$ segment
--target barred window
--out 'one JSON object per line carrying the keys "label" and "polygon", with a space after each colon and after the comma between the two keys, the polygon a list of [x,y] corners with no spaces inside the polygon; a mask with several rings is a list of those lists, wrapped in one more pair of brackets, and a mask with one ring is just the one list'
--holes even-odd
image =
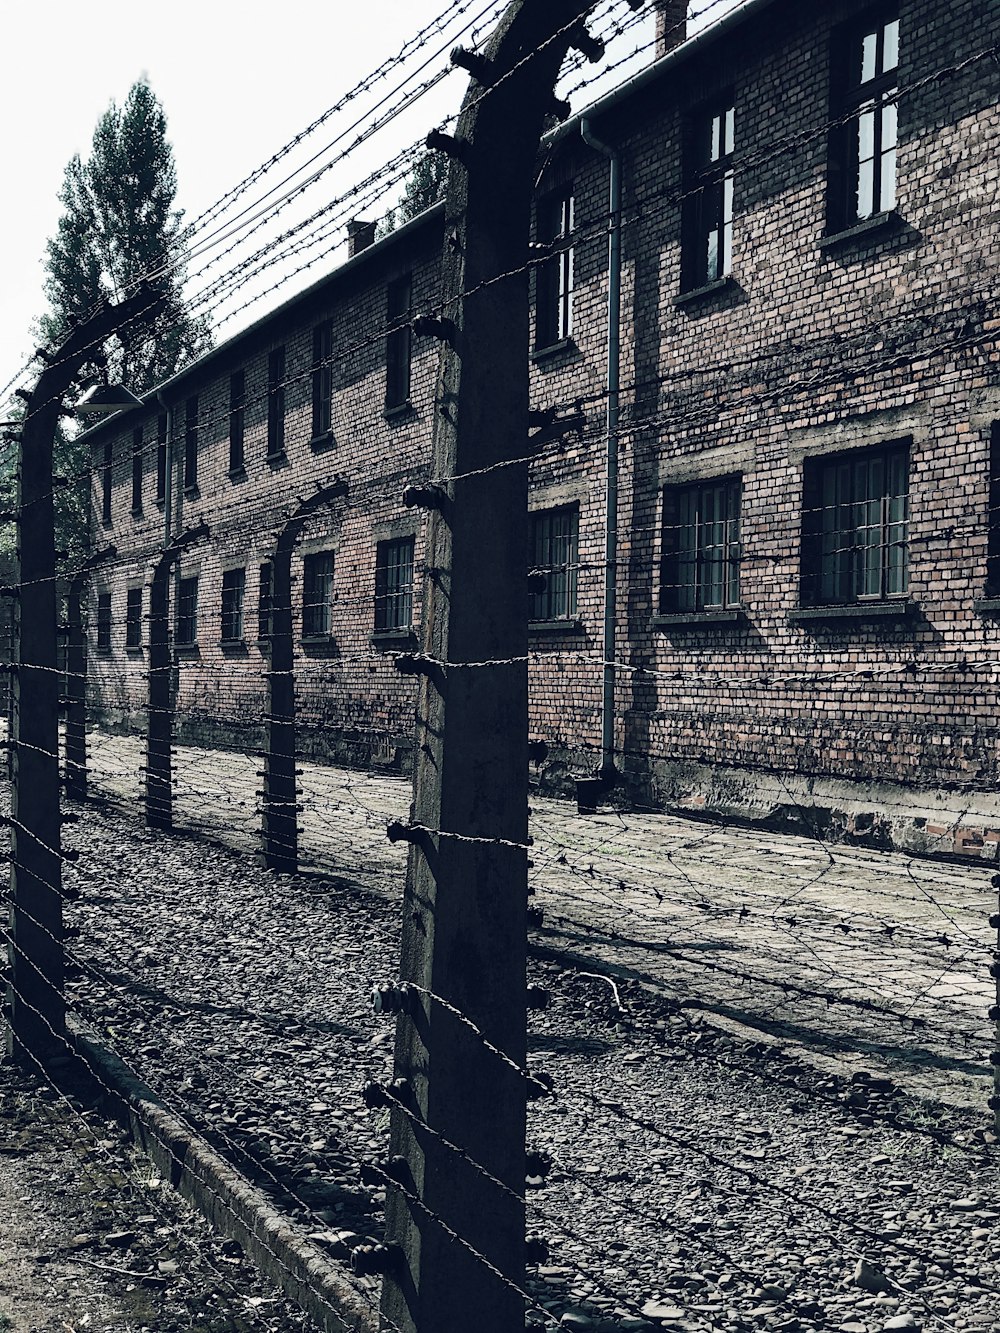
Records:
{"label": "barred window", "polygon": [[741,481],[739,477],[726,477],[689,485],[665,488],[663,498],[663,525],[660,609],[665,614],[735,608],[740,605],[740,527]]}
{"label": "barred window", "polygon": [[538,268],[536,283],[536,348],[541,349],[570,338],[573,332],[574,254],[572,239],[575,223],[575,207],[572,187],[567,187],[542,200],[537,207],[537,238],[540,243],[554,246],[555,253]]}
{"label": "barred window", "polygon": [[688,127],[685,148],[685,197],[683,202],[682,283],[685,290],[695,289],[724,277],[731,272],[733,216],[735,110],[731,97],[693,117]]}
{"label": "barred window", "polygon": [[386,409],[391,409],[406,406],[410,396],[412,331],[409,322],[412,316],[412,284],[410,275],[406,274],[387,285],[387,315],[388,331],[386,339]]}
{"label": "barred window", "polygon": [[96,647],[99,652],[111,652],[112,604],[111,593],[98,593],[97,602],[96,635]]}
{"label": "barred window", "polygon": [[127,588],[126,613],[126,630],[125,645],[127,649],[137,649],[142,647],[142,631],[143,587]]}
{"label": "barred window", "polygon": [[272,563],[265,562],[260,565],[259,572],[258,607],[258,640],[263,642],[270,639],[272,632],[272,592],[273,582]]}
{"label": "barred window", "polygon": [[223,642],[229,643],[243,641],[243,609],[245,586],[245,568],[224,570],[222,580],[221,625],[221,637]]}
{"label": "barred window", "polygon": [[273,350],[268,356],[268,401],[267,450],[268,459],[280,458],[284,454],[285,434],[285,347],[281,346]]}
{"label": "barred window", "polygon": [[544,621],[574,618],[577,610],[578,532],[579,509],[574,505],[536,512],[530,516],[530,562],[533,572],[542,574],[545,584],[544,588],[531,594],[529,612],[530,620]]}
{"label": "barred window", "polygon": [[327,320],[314,328],[313,334],[312,387],[312,439],[319,439],[328,435],[332,428],[333,373],[333,341],[331,321]]}
{"label": "barred window", "polygon": [[805,605],[838,605],[905,595],[908,585],[908,483],[909,441],[805,461],[803,498],[802,599]]}
{"label": "barred window", "polygon": [[410,629],[412,621],[414,566],[414,538],[409,536],[400,539],[378,542],[376,551],[375,631]]}
{"label": "barred window", "polygon": [[178,589],[175,628],[175,642],[180,645],[191,646],[197,642],[197,624],[198,578],[194,576],[180,579]]}
{"label": "barred window", "polygon": [[898,59],[899,55],[899,19],[895,9],[881,8],[859,23],[843,28],[835,37],[831,83],[831,127],[829,151],[828,228],[833,232],[894,208],[896,201]]}
{"label": "barred window", "polygon": [[230,375],[229,422],[229,474],[242,474],[245,466],[244,445],[245,423],[245,371],[241,369]]}
{"label": "barred window", "polygon": [[303,600],[302,633],[304,637],[328,636],[332,629],[332,610],[334,559],[331,551],[305,555],[303,562]]}

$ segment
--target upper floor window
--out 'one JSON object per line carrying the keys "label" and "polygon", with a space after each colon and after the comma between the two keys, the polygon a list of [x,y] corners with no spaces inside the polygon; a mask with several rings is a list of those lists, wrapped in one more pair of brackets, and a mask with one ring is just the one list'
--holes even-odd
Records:
{"label": "upper floor window", "polygon": [[831,118],[834,122],[830,137],[828,227],[833,232],[894,208],[896,201],[897,109],[899,38],[899,21],[894,11],[881,9],[861,23],[841,30],[834,47],[831,86]]}
{"label": "upper floor window", "polygon": [[270,639],[272,632],[272,605],[273,567],[270,561],[261,563],[259,570],[258,601],[258,640],[264,642]]}
{"label": "upper floor window", "polygon": [[192,490],[197,487],[198,473],[198,451],[199,405],[198,397],[194,395],[186,400],[185,422],[184,486],[186,490]]}
{"label": "upper floor window", "polygon": [[229,424],[229,474],[239,474],[243,472],[245,464],[244,449],[245,409],[245,371],[241,369],[230,375]]}
{"label": "upper floor window", "polygon": [[175,627],[175,642],[179,645],[193,646],[197,640],[197,622],[198,580],[197,576],[179,579],[178,588]]}
{"label": "upper floor window", "polygon": [[333,363],[332,323],[328,319],[313,329],[312,378],[312,436],[314,440],[328,436],[332,429]]}
{"label": "upper floor window", "polygon": [[165,502],[167,479],[167,440],[168,418],[166,412],[158,415],[157,430],[156,473],[156,503],[161,504]]}
{"label": "upper floor window", "polygon": [[731,97],[699,113],[689,122],[685,145],[684,179],[685,185],[682,215],[682,285],[685,290],[696,289],[727,276],[731,272],[732,255],[735,112]]}
{"label": "upper floor window", "polygon": [[302,629],[303,637],[328,636],[332,629],[332,611],[334,562],[332,550],[305,555],[303,561],[303,606]]}
{"label": "upper floor window", "polygon": [[111,594],[107,592],[97,594],[96,647],[99,652],[111,652],[112,602]]}
{"label": "upper floor window", "polygon": [[410,397],[411,351],[412,284],[410,275],[406,274],[387,285],[386,388],[386,406],[387,410],[407,406]]}
{"label": "upper floor window", "polygon": [[143,427],[137,427],[133,432],[132,454],[131,458],[132,472],[132,501],[131,506],[133,515],[140,515],[142,511],[143,450]]}
{"label": "upper floor window", "polygon": [[1000,598],[1000,421],[996,421],[992,423],[990,443],[987,531],[988,540],[987,551],[987,572],[985,590],[985,596],[989,598]]}
{"label": "upper floor window", "polygon": [[669,486],[664,490],[660,609],[665,614],[725,609],[739,607],[741,479],[737,477],[728,477],[682,486]]}
{"label": "upper floor window", "polygon": [[113,471],[113,441],[106,439],[103,449],[102,482],[102,523],[106,526],[112,523],[112,493]]}
{"label": "upper floor window", "polygon": [[240,642],[243,638],[243,609],[245,586],[245,568],[235,568],[223,571],[222,582],[221,625],[221,640],[227,643]]}
{"label": "upper floor window", "polygon": [[540,511],[530,515],[530,563],[533,573],[542,574],[544,587],[530,594],[529,619],[537,621],[572,619],[577,611],[578,528],[579,511],[576,505]]}
{"label": "upper floor window", "polygon": [[398,539],[379,542],[376,549],[375,630],[381,631],[409,629],[412,622],[414,567],[414,537],[408,536]]}
{"label": "upper floor window", "polygon": [[839,605],[905,595],[908,585],[908,485],[909,443],[900,441],[884,446],[805,461],[803,493],[802,599],[804,605]]}
{"label": "upper floor window", "polygon": [[570,338],[573,330],[574,258],[572,239],[575,222],[574,197],[570,186],[541,200],[537,208],[537,238],[540,243],[551,245],[555,252],[537,269],[536,286],[536,348],[545,348]]}
{"label": "upper floor window", "polygon": [[125,636],[125,645],[127,649],[139,649],[142,645],[142,626],[143,588],[140,586],[127,588]]}
{"label": "upper floor window", "polygon": [[269,459],[280,458],[284,452],[285,416],[285,348],[281,345],[270,353],[268,359],[268,394],[267,455]]}

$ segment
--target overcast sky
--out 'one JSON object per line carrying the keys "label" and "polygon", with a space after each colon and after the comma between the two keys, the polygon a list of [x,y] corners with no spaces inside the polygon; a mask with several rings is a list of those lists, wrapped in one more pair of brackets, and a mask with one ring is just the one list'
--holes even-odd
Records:
{"label": "overcast sky", "polygon": [[[164,107],[178,172],[178,203],[190,221],[329,108],[336,106],[363,77],[394,59],[408,39],[441,15],[447,19],[404,64],[390,66],[376,87],[341,108],[260,184],[241,198],[241,208],[319,150],[318,166],[345,149],[358,134],[352,126],[419,64],[430,59],[417,84],[448,65],[446,53],[457,40],[469,45],[468,23],[503,7],[483,0],[378,0],[320,5],[313,0],[282,0],[281,5],[178,0],[167,6],[137,4],[134,0],[38,0],[6,7],[4,30],[5,61],[0,96],[6,206],[0,222],[3,320],[0,324],[0,386],[5,385],[34,347],[29,324],[44,310],[42,259],[61,210],[57,197],[66,164],[75,152],[87,156],[95,124],[112,99],[121,105],[134,81],[145,75]],[[194,290],[217,280],[240,258],[364,178],[459,106],[467,77],[456,71],[261,227],[242,249],[223,257],[224,244],[191,260],[191,273],[213,258],[216,266],[191,285]],[[573,84],[594,77],[594,67],[569,72],[564,83],[575,111],[649,62],[652,27],[649,13],[633,16],[624,0],[602,0],[593,21],[598,30],[631,24],[611,45],[606,63],[621,62],[602,82],[572,92]],[[211,310],[217,319],[230,314],[216,334],[223,340],[341,260],[328,243],[305,253],[289,266],[311,265],[274,288],[280,268]],[[695,0],[698,8],[710,2],[713,20],[740,0]],[[391,199],[377,203],[362,196],[360,214],[375,217]]]}

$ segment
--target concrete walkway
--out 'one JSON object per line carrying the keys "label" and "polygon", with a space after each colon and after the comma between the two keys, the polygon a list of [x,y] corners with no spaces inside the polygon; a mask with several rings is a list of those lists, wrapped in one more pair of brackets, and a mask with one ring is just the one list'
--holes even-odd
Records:
{"label": "concrete walkway", "polygon": [[[780,1042],[821,1066],[886,1074],[914,1093],[984,1109],[993,1085],[988,1053],[997,1042],[987,1013],[997,986],[989,973],[996,937],[987,920],[998,907],[989,869],[825,844],[820,840],[646,813],[577,815],[574,805],[533,797],[531,883],[545,920],[532,942],[570,954],[597,970],[642,980],[709,1012],[722,1022]],[[410,798],[409,780],[301,763],[301,867],[393,896],[401,890],[406,852],[384,836],[388,821],[406,817]],[[260,759],[238,754],[179,746],[176,757],[176,824],[252,853],[260,846]],[[141,813],[141,741],[94,732],[89,738],[93,790]]]}

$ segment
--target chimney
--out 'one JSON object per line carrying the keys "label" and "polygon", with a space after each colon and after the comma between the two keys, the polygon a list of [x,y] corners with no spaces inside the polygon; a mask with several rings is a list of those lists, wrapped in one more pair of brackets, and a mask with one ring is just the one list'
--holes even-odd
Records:
{"label": "chimney", "polygon": [[371,246],[375,242],[376,222],[357,219],[352,219],[347,225],[349,252],[349,257],[353,257]]}
{"label": "chimney", "polygon": [[655,58],[659,59],[686,40],[687,32],[687,0],[656,0],[656,35]]}

